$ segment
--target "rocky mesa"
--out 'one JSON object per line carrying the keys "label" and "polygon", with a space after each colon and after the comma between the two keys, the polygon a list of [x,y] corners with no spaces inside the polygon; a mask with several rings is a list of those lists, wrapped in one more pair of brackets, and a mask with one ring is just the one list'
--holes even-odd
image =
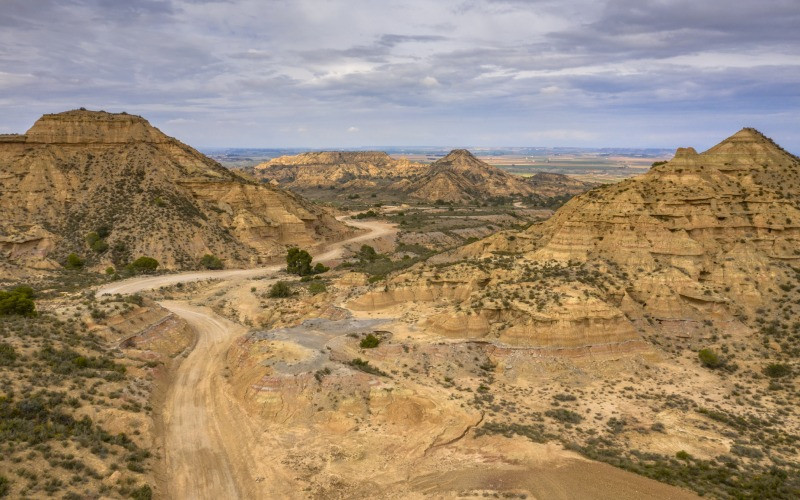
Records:
{"label": "rocky mesa", "polygon": [[292,193],[270,186],[248,181],[177,140],[166,135],[139,116],[80,110],[42,116],[26,134],[0,136],[0,178],[4,187],[0,195],[0,266],[9,271],[35,268],[44,269],[57,267],[70,252],[89,258],[89,263],[99,268],[110,265],[120,266],[142,255],[152,256],[169,269],[194,268],[205,253],[220,256],[228,267],[254,266],[280,254],[288,243],[307,246],[342,237],[348,229],[330,214]]}

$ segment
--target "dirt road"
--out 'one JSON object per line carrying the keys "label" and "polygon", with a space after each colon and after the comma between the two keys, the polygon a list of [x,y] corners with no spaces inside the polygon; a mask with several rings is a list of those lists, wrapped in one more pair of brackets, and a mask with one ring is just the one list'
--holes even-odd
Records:
{"label": "dirt road", "polygon": [[[272,274],[282,269],[284,265],[273,265],[267,267],[248,269],[236,269],[213,271],[192,271],[166,275],[133,278],[112,283],[102,286],[97,291],[97,295],[130,294],[175,284],[210,279],[228,280],[245,279]],[[367,232],[346,240],[334,243],[324,252],[313,257],[315,261],[324,263],[341,257],[346,245],[373,240],[396,233],[395,225],[376,220],[366,221],[346,220],[348,224],[354,227],[366,230]]]}
{"label": "dirt road", "polygon": [[[246,332],[244,327],[219,316],[207,309],[180,302],[165,301],[160,304],[186,321],[198,336],[196,346],[180,365],[167,392],[162,412],[165,467],[165,497],[175,499],[291,498],[298,493],[285,489],[290,481],[274,481],[281,474],[257,457],[260,431],[237,404],[230,399],[222,376],[225,366],[225,356],[232,340]],[[237,280],[276,273],[284,267],[275,265],[256,269],[189,272],[167,275],[135,278],[106,285],[98,290],[97,295],[129,294],[184,282],[208,279]],[[396,231],[393,225],[380,221],[347,221],[352,225],[368,232],[334,244],[325,252],[316,256],[314,260],[324,262],[341,257],[345,246],[386,236]],[[269,484],[259,484],[266,476],[273,479]]]}

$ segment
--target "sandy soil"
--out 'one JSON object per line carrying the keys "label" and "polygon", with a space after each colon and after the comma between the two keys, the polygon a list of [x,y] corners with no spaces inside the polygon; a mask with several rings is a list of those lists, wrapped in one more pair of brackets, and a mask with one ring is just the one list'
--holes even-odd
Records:
{"label": "sandy soil", "polygon": [[[163,301],[162,305],[185,320],[198,335],[196,347],[177,368],[165,399],[162,415],[164,471],[159,495],[168,498],[303,498],[307,496],[292,475],[274,459],[273,440],[264,434],[262,423],[248,414],[233,397],[227,379],[226,354],[232,342],[247,331],[245,327],[223,318],[206,308],[175,301]],[[555,453],[534,453],[542,462],[505,470],[456,467],[429,475],[411,476],[396,490],[404,492],[397,496],[386,491],[380,496],[415,498],[454,498],[459,491],[495,490],[499,483],[510,483],[513,489],[538,498],[695,498],[691,493],[559,450]],[[241,280],[277,272],[280,266],[257,269],[197,272],[133,279],[103,287],[98,294],[131,293],[176,283],[206,279]],[[352,221],[352,225],[368,230],[365,234],[336,244],[315,259],[321,261],[336,259],[341,256],[344,245],[380,238],[396,231],[391,225],[377,221]],[[446,446],[438,449],[446,454]],[[431,457],[436,463],[441,458]]]}

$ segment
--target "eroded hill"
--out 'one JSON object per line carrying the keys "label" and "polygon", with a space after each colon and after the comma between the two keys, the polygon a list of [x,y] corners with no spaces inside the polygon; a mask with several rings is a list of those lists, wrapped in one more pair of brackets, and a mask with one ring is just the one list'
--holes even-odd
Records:
{"label": "eroded hill", "polygon": [[468,203],[504,198],[524,198],[541,203],[547,198],[570,195],[585,191],[590,185],[560,174],[538,174],[529,179],[513,175],[479,160],[468,151],[459,149],[429,165],[396,159],[382,152],[315,152],[277,158],[257,166],[253,170],[257,177],[312,197],[321,198],[377,196],[382,201],[414,199],[418,201]]}
{"label": "eroded hill", "polygon": [[[109,265],[122,265],[142,255],[152,256],[168,269],[194,268],[205,253],[219,256],[229,267],[253,266],[282,252],[286,244],[312,245],[330,239],[341,238],[347,229],[331,215],[296,195],[271,186],[245,180],[190,147],[162,133],[139,116],[80,110],[42,116],[25,135],[0,136],[0,178],[4,186],[0,196],[0,258],[0,266],[9,273],[26,268],[56,268],[70,252],[90,258],[89,263],[101,269]],[[98,233],[103,243],[89,237],[89,233]]]}

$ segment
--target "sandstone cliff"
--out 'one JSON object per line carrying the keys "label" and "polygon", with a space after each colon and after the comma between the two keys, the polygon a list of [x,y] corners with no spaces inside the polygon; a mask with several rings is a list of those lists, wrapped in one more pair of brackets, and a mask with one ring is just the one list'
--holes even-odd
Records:
{"label": "sandstone cliff", "polygon": [[[78,110],[41,117],[25,135],[4,136],[0,142],[0,178],[4,187],[0,195],[0,265],[9,272],[23,267],[54,268],[71,251],[88,258],[91,266],[121,265],[144,254],[156,258],[163,267],[174,269],[193,268],[206,252],[221,257],[228,267],[257,265],[281,253],[287,244],[310,246],[330,238],[340,238],[347,229],[331,215],[289,192],[245,180],[190,147],[162,133],[139,116]],[[99,233],[104,242],[91,249],[86,237],[91,232]]]}

